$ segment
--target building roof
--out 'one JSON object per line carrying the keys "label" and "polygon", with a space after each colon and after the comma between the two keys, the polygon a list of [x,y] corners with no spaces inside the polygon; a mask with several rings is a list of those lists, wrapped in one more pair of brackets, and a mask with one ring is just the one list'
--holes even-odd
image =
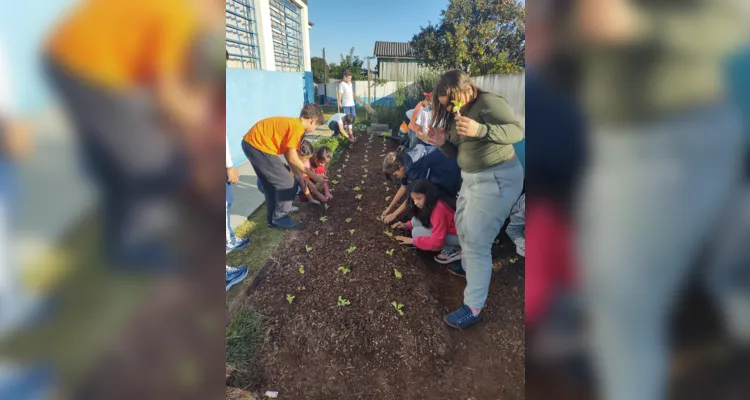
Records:
{"label": "building roof", "polygon": [[374,48],[374,56],[387,58],[391,57],[406,58],[415,58],[413,50],[408,42],[386,42],[376,41]]}

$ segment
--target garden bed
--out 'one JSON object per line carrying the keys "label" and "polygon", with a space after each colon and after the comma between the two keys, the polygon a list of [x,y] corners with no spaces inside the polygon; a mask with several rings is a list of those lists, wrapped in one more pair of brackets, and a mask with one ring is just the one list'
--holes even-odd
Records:
{"label": "garden bed", "polygon": [[[234,386],[279,391],[280,399],[498,399],[524,398],[523,261],[516,258],[512,244],[505,242],[496,245],[496,266],[487,306],[480,324],[465,331],[451,330],[442,321],[443,315],[461,305],[465,281],[448,273],[427,254],[401,247],[387,232],[397,236],[378,218],[398,187],[384,180],[381,167],[384,153],[396,147],[393,142],[362,135],[354,147],[346,150],[328,173],[334,197],[329,207],[303,206],[296,218],[305,224],[305,228],[287,236],[244,293],[243,305],[263,315],[266,338],[261,357],[261,378],[249,380],[239,376],[229,380]],[[393,304],[403,304],[401,316]]]}

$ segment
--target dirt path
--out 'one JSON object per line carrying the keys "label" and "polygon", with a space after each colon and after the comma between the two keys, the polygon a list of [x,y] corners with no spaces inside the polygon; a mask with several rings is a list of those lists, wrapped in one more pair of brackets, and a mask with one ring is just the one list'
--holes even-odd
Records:
{"label": "dirt path", "polygon": [[[239,382],[240,386],[255,384],[263,389],[279,391],[280,399],[501,399],[521,399],[524,395],[523,260],[517,261],[510,242],[497,245],[497,270],[493,277],[488,303],[481,323],[465,331],[454,331],[442,322],[442,315],[460,306],[465,280],[448,273],[431,259],[432,255],[403,248],[384,232],[391,230],[377,219],[397,187],[384,181],[381,167],[383,154],[392,143],[364,137],[351,149],[347,149],[329,173],[335,198],[328,209],[304,207],[297,217],[307,227],[284,240],[277,255],[271,259],[245,293],[245,303],[267,317],[267,338],[262,357],[263,382]],[[391,305],[393,301],[403,305],[403,316]],[[338,307],[339,296],[351,304]],[[291,303],[287,301],[288,294],[295,296]],[[403,276],[397,280],[394,268]],[[346,251],[351,247],[357,247],[352,253]]]}

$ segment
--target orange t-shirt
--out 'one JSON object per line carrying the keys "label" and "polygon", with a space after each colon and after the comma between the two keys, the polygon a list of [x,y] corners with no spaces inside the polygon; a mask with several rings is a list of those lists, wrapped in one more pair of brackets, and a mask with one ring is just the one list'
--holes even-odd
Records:
{"label": "orange t-shirt", "polygon": [[305,134],[304,126],[299,118],[281,117],[270,117],[262,120],[256,123],[244,136],[244,141],[262,152],[273,155],[279,155],[287,153],[291,149],[299,149],[303,138]]}
{"label": "orange t-shirt", "polygon": [[163,74],[179,75],[184,69],[192,42],[198,31],[197,10],[184,0],[83,0],[50,35],[47,44],[47,49],[51,58],[73,73],[94,82],[116,90],[139,85],[147,85]]}

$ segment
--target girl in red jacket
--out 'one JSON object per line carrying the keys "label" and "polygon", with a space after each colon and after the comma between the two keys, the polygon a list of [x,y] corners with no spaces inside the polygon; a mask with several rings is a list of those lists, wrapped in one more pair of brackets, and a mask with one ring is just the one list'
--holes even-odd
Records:
{"label": "girl in red jacket", "polygon": [[419,249],[429,251],[442,251],[441,255],[437,256],[436,260],[443,264],[448,264],[461,259],[461,252],[454,219],[455,213],[455,199],[443,193],[427,180],[417,180],[412,183],[409,191],[410,193],[409,206],[414,216],[411,221],[406,223],[398,222],[392,225],[393,228],[401,228],[411,232],[411,237],[398,236],[395,238],[403,244],[412,245]]}

